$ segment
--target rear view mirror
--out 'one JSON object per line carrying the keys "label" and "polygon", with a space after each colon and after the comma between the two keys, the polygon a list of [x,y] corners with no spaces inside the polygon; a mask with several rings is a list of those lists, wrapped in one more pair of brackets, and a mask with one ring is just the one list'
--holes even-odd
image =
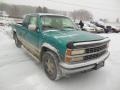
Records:
{"label": "rear view mirror", "polygon": [[37,26],[33,24],[29,24],[31,25],[28,25],[28,29],[31,31],[36,31]]}

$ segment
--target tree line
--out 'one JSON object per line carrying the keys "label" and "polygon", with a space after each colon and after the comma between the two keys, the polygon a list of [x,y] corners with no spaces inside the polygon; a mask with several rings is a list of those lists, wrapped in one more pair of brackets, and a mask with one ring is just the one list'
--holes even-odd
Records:
{"label": "tree line", "polygon": [[93,17],[92,13],[88,11],[83,9],[72,11],[73,12],[62,11],[50,9],[46,7],[42,7],[40,6],[36,7],[23,5],[12,5],[4,3],[0,3],[0,11],[6,11],[10,17],[18,18],[22,18],[25,14],[32,13],[36,13],[34,12],[39,13],[53,13],[60,14],[64,15],[69,16],[74,20],[92,20],[93,18]]}
{"label": "tree line", "polygon": [[77,19],[78,20],[88,21],[93,20],[93,14],[87,10],[81,9],[80,10],[76,10],[70,13],[70,14],[74,21]]}
{"label": "tree line", "polygon": [[51,9],[49,9],[46,7],[39,7],[41,6],[37,7],[22,5],[11,5],[4,3],[0,3],[0,11],[6,11],[6,12],[10,17],[21,18],[26,14],[31,13],[36,13],[34,12],[39,13],[63,13],[63,11],[59,11]]}

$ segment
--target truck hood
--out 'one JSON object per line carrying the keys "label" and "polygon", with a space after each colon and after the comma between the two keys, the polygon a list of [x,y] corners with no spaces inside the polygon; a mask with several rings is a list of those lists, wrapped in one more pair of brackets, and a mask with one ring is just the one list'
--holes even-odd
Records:
{"label": "truck hood", "polygon": [[48,30],[50,31],[45,31],[43,32],[45,36],[50,37],[48,38],[52,38],[58,41],[59,43],[66,44],[70,42],[80,42],[95,41],[100,40],[104,39],[104,38],[98,35],[96,35],[88,32],[73,30]]}

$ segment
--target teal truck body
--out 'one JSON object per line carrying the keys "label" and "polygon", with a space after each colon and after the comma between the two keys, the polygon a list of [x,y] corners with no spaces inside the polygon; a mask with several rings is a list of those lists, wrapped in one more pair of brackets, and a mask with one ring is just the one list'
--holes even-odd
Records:
{"label": "teal truck body", "polygon": [[19,47],[23,46],[31,53],[40,60],[47,75],[50,79],[55,80],[56,80],[64,76],[74,73],[84,71],[97,69],[103,66],[104,66],[104,62],[107,58],[109,55],[108,46],[109,40],[110,42],[109,38],[101,37],[101,36],[86,32],[79,30],[77,27],[68,17],[60,15],[52,14],[47,14],[37,13],[33,13],[35,14],[30,14],[26,15],[23,21],[23,23],[21,23],[13,25],[13,37],[15,40],[16,46]]}

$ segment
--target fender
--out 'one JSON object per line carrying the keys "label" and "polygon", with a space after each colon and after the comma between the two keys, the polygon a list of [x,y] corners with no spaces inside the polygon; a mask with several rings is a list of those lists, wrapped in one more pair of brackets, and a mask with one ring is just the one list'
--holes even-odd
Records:
{"label": "fender", "polygon": [[41,50],[44,46],[45,47],[53,51],[57,54],[58,54],[58,50],[53,46],[48,43],[43,43],[42,47],[41,45]]}
{"label": "fender", "polygon": [[41,51],[43,47],[45,47],[56,53],[60,61],[61,59],[60,54],[59,54],[57,49],[53,46],[48,43],[43,43],[42,47],[41,45]]}

